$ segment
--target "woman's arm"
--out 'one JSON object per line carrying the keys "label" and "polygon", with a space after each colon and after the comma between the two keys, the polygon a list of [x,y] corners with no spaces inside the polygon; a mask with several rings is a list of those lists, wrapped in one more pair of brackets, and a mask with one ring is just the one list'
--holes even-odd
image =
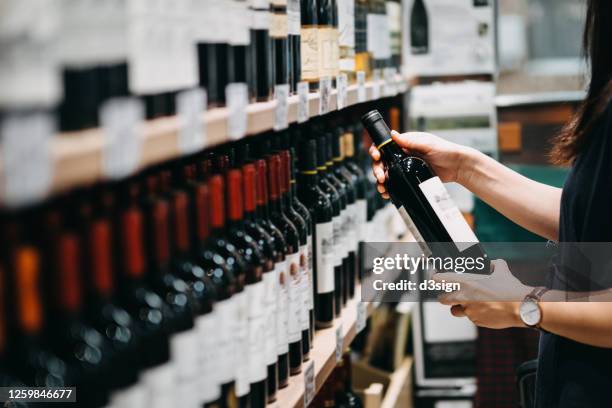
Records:
{"label": "woman's arm", "polygon": [[559,218],[560,213],[561,189],[539,183],[521,175],[480,152],[473,150],[467,150],[462,162],[462,168],[458,173],[458,182],[512,221],[536,234],[552,240],[558,240]]}
{"label": "woman's arm", "polygon": [[[410,132],[402,134],[392,132],[393,140],[408,152],[413,152],[423,157],[444,182],[456,182],[460,183],[512,221],[529,230],[548,239],[557,240],[560,205],[561,189],[545,185],[526,178],[476,150],[446,140],[431,134],[422,132]],[[373,170],[378,182],[378,190],[384,197],[389,198],[385,187],[386,175],[380,157],[380,153],[373,145],[369,150],[373,160]]]}

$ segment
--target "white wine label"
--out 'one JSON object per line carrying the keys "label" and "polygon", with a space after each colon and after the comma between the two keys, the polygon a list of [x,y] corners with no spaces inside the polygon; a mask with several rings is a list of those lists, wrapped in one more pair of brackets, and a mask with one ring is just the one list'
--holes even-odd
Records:
{"label": "white wine label", "polygon": [[30,114],[18,114],[6,115],[0,121],[0,152],[4,178],[0,181],[3,185],[3,198],[5,203],[10,206],[20,205],[42,199],[49,191],[53,173],[53,165],[50,153],[50,141],[55,132],[55,124],[51,115],[43,113],[34,113]]}
{"label": "white wine label", "polygon": [[333,76],[334,74],[334,34],[335,30],[332,28],[325,27],[318,30],[318,48],[319,54],[318,58],[319,66],[319,77],[328,76]]}
{"label": "white wine label", "polygon": [[278,280],[280,263],[276,263],[274,270],[263,274],[264,291],[265,317],[264,329],[265,333],[265,344],[264,348],[265,352],[265,360],[267,365],[274,364],[277,360],[277,319],[277,311],[276,313],[278,290]]}
{"label": "white wine label", "polygon": [[223,358],[222,364],[218,368],[218,379],[221,384],[225,384],[235,380],[236,374],[235,369],[237,354],[237,343],[235,331],[235,322],[238,306],[238,300],[235,295],[230,298],[220,302],[216,303],[215,307],[218,314],[218,325],[217,332],[219,335],[219,345],[218,352]]}
{"label": "white wine label", "polygon": [[307,237],[307,268],[309,285],[308,308],[311,311],[314,307],[314,266],[313,261],[314,263],[313,244],[313,233]]}
{"label": "white wine label", "polygon": [[254,284],[250,284],[246,286],[246,290],[248,299],[248,340],[249,378],[251,383],[259,382],[265,379],[267,375],[267,368],[265,350],[266,337],[265,326],[265,286],[263,280]]}
{"label": "white wine label", "polygon": [[278,263],[278,287],[277,310],[277,351],[278,355],[287,354],[289,349],[288,346],[289,342],[288,338],[289,308],[289,275],[287,267],[287,261],[285,261]]}
{"label": "white wine label", "polygon": [[331,98],[332,82],[330,77],[326,76],[321,78],[319,82],[320,103],[319,104],[319,114],[322,115],[330,112],[331,106]]}
{"label": "white wine label", "polygon": [[289,294],[289,303],[288,307],[289,311],[288,332],[288,337],[289,343],[293,343],[301,339],[301,328],[300,324],[301,320],[302,298],[301,287],[301,277],[299,269],[299,252],[287,255],[288,290]]}
{"label": "white wine label", "polygon": [[349,212],[348,207],[341,211],[341,229],[342,257],[345,258],[347,257],[350,250],[349,245]]}
{"label": "white wine label", "polygon": [[355,44],[355,15],[354,11],[355,5],[355,0],[338,0],[337,4],[338,12],[339,38],[339,45],[354,48]]}
{"label": "white wine label", "polygon": [[316,392],[315,373],[314,360],[310,360],[312,361],[304,367],[304,407],[308,407],[312,402],[315,396]]}
{"label": "white wine label", "polygon": [[288,110],[289,88],[289,84],[274,85],[274,98],[276,102],[274,130],[278,131],[288,128]]}
{"label": "white wine label", "polygon": [[[273,20],[274,16],[267,10],[251,10],[251,28],[257,30],[267,30],[274,31],[283,30],[282,26],[282,22]],[[279,24],[281,26],[275,26]]]}
{"label": "white wine label", "polygon": [[333,222],[329,222],[325,223],[320,223],[316,224],[315,233],[316,255],[317,293],[321,294],[333,292],[335,288],[334,279],[334,237]]}
{"label": "white wine label", "polygon": [[176,97],[176,106],[177,112],[180,122],[180,129],[178,137],[178,148],[181,153],[185,155],[197,152],[205,147],[206,141],[206,130],[203,116],[207,103],[207,99],[206,92],[200,88],[195,88],[178,93]]}
{"label": "white wine label", "polygon": [[301,307],[300,320],[301,330],[305,330],[309,329],[310,323],[309,315],[310,307],[310,293],[312,293],[312,288],[310,284],[308,268],[308,249],[307,244],[300,246],[299,251],[300,255],[300,280],[302,303]]}
{"label": "white wine label", "polygon": [[246,83],[232,83],[227,85],[225,92],[227,108],[229,113],[227,125],[228,127],[228,135],[233,141],[241,138],[246,134],[247,128],[247,113],[246,109],[248,105],[248,91]]}
{"label": "white wine label", "polygon": [[301,19],[300,3],[299,0],[288,0],[287,5],[288,30],[288,35],[300,35]]}
{"label": "white wine label", "polygon": [[237,46],[247,46],[250,42],[250,29],[253,24],[252,10],[249,9],[246,1],[231,0],[229,10],[231,10],[232,16],[228,20],[231,26],[231,31],[230,44]]}
{"label": "white wine label", "polygon": [[176,369],[175,376],[175,382],[176,398],[180,406],[192,406],[197,405],[199,398],[199,383],[198,379],[199,369],[199,360],[198,362],[199,349],[198,332],[194,328],[173,335],[170,340],[171,353],[170,354]]}
{"label": "white wine label", "polygon": [[234,369],[236,374],[236,382],[235,382],[236,396],[241,397],[247,395],[250,390],[249,372],[250,356],[248,355],[249,347],[249,343],[248,306],[248,298],[246,290],[234,295],[237,299],[237,305],[236,314],[233,320],[235,324],[233,334],[235,337],[237,345],[235,362],[236,362]]}
{"label": "white wine label", "polygon": [[286,39],[288,35],[288,21],[286,13],[270,13],[270,31],[269,33],[271,38],[276,39]]}
{"label": "white wine label", "polygon": [[341,322],[336,329],[336,345],[335,352],[336,362],[339,362],[342,358],[343,351],[344,345],[344,341],[343,328]]}
{"label": "white wine label", "polygon": [[391,57],[391,41],[387,17],[385,14],[367,14],[367,48],[369,52],[371,52],[374,59],[387,59]]}
{"label": "white wine label", "polygon": [[300,40],[301,46],[301,59],[302,79],[306,81],[315,81],[319,79],[319,29],[315,27],[302,27],[301,30]]}
{"label": "white wine label", "polygon": [[142,376],[142,380],[146,385],[147,389],[146,393],[147,407],[160,408],[171,406],[175,403],[176,399],[175,391],[175,381],[176,371],[172,362],[168,362],[150,369],[144,372]]}
{"label": "white wine label", "polygon": [[140,99],[124,97],[111,99],[104,103],[100,110],[100,123],[105,135],[105,142],[102,154],[103,158],[102,162],[104,175],[112,180],[127,176],[136,170],[140,161],[141,149],[141,141],[140,126],[144,117],[144,106]]}
{"label": "white wine label", "polygon": [[211,313],[209,313],[199,316],[196,321],[196,325],[198,332],[199,344],[199,361],[200,365],[198,377],[199,377],[199,392],[200,404],[214,401],[220,397],[219,369],[223,363],[225,356],[220,353],[221,347],[220,341],[221,337],[219,331],[222,324],[218,319],[217,305]]}
{"label": "white wine label", "polygon": [[342,263],[343,254],[342,241],[342,215],[333,218],[333,253],[334,266],[340,266]]}
{"label": "white wine label", "polygon": [[478,243],[478,239],[457,207],[444,186],[439,177],[434,177],[418,185],[454,242],[458,250],[462,251]]}
{"label": "white wine label", "polygon": [[348,79],[346,73],[341,73],[343,74],[338,75],[336,79],[337,91],[337,108],[338,110],[342,109],[346,107],[347,101],[347,93]]}
{"label": "white wine label", "polygon": [[367,97],[365,84],[366,76],[364,71],[357,71],[356,75],[357,79],[357,98],[359,103],[366,102]]}
{"label": "white wine label", "polygon": [[299,123],[303,123],[307,121],[310,116],[308,94],[309,96],[309,87],[307,82],[299,82],[297,85],[298,98],[297,121]]}

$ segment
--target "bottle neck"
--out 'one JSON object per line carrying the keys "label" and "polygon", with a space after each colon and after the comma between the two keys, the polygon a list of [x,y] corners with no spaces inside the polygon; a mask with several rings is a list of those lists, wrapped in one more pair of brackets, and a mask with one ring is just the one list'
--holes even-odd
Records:
{"label": "bottle neck", "polygon": [[317,170],[306,170],[308,171],[303,171],[299,173],[298,177],[299,181],[299,185],[309,189],[317,186],[319,179]]}
{"label": "bottle neck", "polygon": [[379,149],[381,153],[382,160],[388,165],[399,161],[406,157],[406,153],[392,140],[387,140],[380,145]]}

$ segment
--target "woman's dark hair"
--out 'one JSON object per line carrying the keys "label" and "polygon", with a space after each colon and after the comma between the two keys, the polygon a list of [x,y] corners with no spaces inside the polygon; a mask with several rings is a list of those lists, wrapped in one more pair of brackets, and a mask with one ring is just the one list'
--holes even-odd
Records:
{"label": "woman's dark hair", "polygon": [[611,48],[612,40],[612,2],[608,0],[588,0],[585,28],[583,38],[584,54],[588,62],[590,70],[590,79],[586,97],[570,121],[555,138],[555,143],[551,153],[553,161],[558,164],[571,164],[587,142],[588,135],[596,124],[605,110],[612,96],[612,52]]}

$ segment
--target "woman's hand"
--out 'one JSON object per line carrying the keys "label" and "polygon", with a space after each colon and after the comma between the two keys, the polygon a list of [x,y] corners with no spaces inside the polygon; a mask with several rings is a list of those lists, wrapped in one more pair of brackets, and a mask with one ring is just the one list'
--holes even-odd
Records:
{"label": "woman's hand", "polygon": [[[407,152],[412,152],[422,157],[432,168],[435,173],[440,177],[443,182],[461,182],[469,177],[469,170],[466,164],[470,162],[469,157],[477,153],[476,151],[465,146],[450,142],[432,134],[423,132],[411,132],[400,134],[396,131],[392,131],[392,137],[396,144],[397,144]],[[382,162],[380,153],[376,147],[373,145],[368,149],[373,161],[372,169],[377,181],[377,188],[384,198],[388,199],[389,197],[384,184],[386,180],[386,173]]]}
{"label": "woman's hand", "polygon": [[455,282],[461,285],[460,290],[439,296],[439,301],[443,304],[451,306],[451,313],[457,317],[467,317],[478,326],[496,329],[512,327],[524,327],[518,312],[520,303],[532,289],[522,283],[512,275],[506,262],[502,260],[495,260],[490,263],[494,272],[490,275],[482,275],[450,273],[438,273],[433,276],[434,281]]}

